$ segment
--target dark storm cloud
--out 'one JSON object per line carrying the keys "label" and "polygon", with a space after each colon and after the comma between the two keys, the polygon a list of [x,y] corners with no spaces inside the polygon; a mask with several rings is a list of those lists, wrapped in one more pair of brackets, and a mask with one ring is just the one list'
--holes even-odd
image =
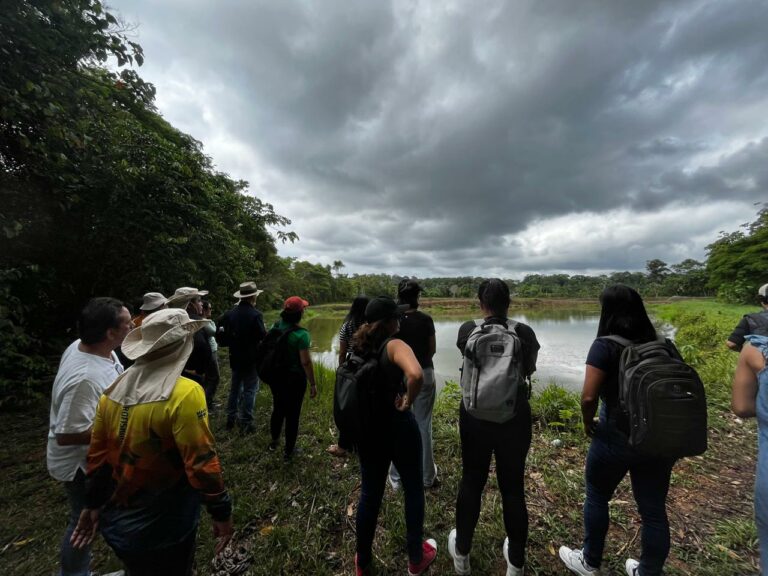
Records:
{"label": "dark storm cloud", "polygon": [[[252,182],[254,190],[292,219],[302,240],[285,253],[329,263],[342,258],[350,271],[385,271],[427,274],[470,274],[491,268],[510,275],[526,271],[601,270],[643,267],[645,259],[698,257],[720,229],[736,225],[754,214],[753,202],[764,200],[768,174],[768,128],[763,114],[768,104],[767,3],[755,1],[600,2],[554,3],[535,1],[473,3],[226,2],[133,0],[115,4],[127,20],[139,23],[138,35],[149,60],[142,73],[158,85],[160,105],[168,118],[204,142],[220,167]],[[608,242],[583,221],[626,227]],[[565,248],[555,228],[578,230],[578,252]],[[668,213],[682,214],[687,225],[669,224]]]}

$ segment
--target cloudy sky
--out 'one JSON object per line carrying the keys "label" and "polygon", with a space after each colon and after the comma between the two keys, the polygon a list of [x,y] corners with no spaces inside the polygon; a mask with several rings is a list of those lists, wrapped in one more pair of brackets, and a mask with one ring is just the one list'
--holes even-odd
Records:
{"label": "cloudy sky", "polygon": [[219,169],[251,183],[250,191],[291,219],[300,241],[280,248],[281,254],[326,264],[342,259],[347,273],[382,272],[422,276],[497,275],[516,278],[528,273],[583,273],[643,269],[647,259],[660,258],[670,263],[705,257],[706,244],[756,217],[757,203],[768,199],[768,1],[565,1],[537,0],[421,2],[417,0],[364,2],[321,0],[112,0],[109,5],[131,26],[146,55],[140,74],[157,86],[157,107],[172,124],[201,141]]}

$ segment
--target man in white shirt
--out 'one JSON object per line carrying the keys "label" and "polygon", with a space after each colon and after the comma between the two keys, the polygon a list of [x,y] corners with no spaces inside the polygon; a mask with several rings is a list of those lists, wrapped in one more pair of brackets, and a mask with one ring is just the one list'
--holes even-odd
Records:
{"label": "man in white shirt", "polygon": [[88,576],[90,572],[90,548],[76,550],[70,544],[70,539],[84,504],[86,459],[93,421],[101,394],[124,369],[114,352],[133,326],[129,312],[122,302],[112,298],[92,298],[81,312],[79,324],[80,337],[65,350],[52,389],[50,420],[47,449],[47,465],[50,475],[64,484],[71,510],[69,524],[61,544],[61,576]]}

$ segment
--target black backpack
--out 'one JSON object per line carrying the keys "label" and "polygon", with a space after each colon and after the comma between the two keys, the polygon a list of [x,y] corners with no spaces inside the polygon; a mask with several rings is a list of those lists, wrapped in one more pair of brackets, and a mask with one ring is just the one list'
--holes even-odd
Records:
{"label": "black backpack", "polygon": [[649,456],[675,458],[702,454],[707,448],[707,407],[704,387],[698,374],[692,367],[685,363],[673,343],[664,338],[641,344],[634,343],[619,336],[603,336],[623,346],[619,364],[619,403],[629,422],[629,444],[639,452]]}
{"label": "black backpack", "polygon": [[386,346],[390,339],[387,339],[378,349],[376,353],[365,356],[358,355],[353,350],[339,367],[336,372],[333,413],[335,423],[339,431],[353,443],[358,443],[365,434],[376,413],[376,391],[377,385],[381,385],[383,376],[380,366],[382,354],[386,352]]}
{"label": "black backpack", "polygon": [[299,325],[292,325],[284,330],[275,326],[269,330],[259,344],[256,350],[255,361],[256,370],[260,379],[270,385],[277,384],[286,374],[292,362],[287,344],[287,338],[289,334],[299,329]]}

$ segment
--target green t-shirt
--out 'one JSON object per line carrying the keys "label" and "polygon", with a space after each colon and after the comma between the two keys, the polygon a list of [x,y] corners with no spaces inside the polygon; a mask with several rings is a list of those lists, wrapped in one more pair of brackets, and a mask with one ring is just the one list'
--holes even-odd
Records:
{"label": "green t-shirt", "polygon": [[[310,348],[311,340],[309,332],[304,327],[300,327],[287,335],[287,344],[289,352],[290,362],[290,370],[296,372],[303,373],[303,369],[299,355],[299,350],[307,350]],[[294,325],[287,323],[281,319],[272,326],[284,331]]]}

